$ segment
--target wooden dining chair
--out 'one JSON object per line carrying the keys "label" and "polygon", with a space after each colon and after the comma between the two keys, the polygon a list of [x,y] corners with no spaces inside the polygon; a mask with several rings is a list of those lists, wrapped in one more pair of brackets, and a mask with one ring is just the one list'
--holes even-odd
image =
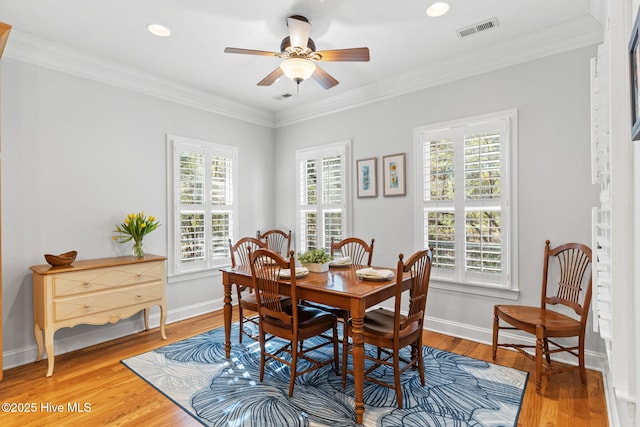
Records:
{"label": "wooden dining chair", "polygon": [[[403,253],[399,255],[396,273],[395,302],[393,311],[383,308],[372,310],[366,313],[363,324],[363,331],[364,343],[378,347],[375,357],[365,352],[365,361],[374,362],[363,372],[366,380],[395,390],[398,409],[403,407],[403,397],[401,381],[401,374],[411,367],[418,368],[421,385],[425,386],[424,364],[422,354],[422,336],[426,303],[431,271],[431,250],[422,250],[414,253],[405,263]],[[402,290],[403,276],[406,272],[411,275],[411,283],[408,292],[409,310],[406,315],[401,314],[402,300],[405,294]],[[381,366],[392,367],[394,375],[394,384],[388,383],[371,374]],[[342,387],[346,387],[346,375],[353,372],[347,370],[347,358],[350,353],[348,342],[344,339],[343,344],[342,375]],[[411,345],[410,358],[405,358],[400,355],[400,349]],[[352,326],[350,320],[346,324],[348,335],[352,336]]]}
{"label": "wooden dining chair", "polygon": [[330,247],[330,253],[333,257],[339,251],[343,257],[350,257],[353,264],[360,265],[364,265],[365,255],[366,257],[366,265],[371,267],[374,245],[375,239],[371,239],[371,243],[369,245],[363,240],[356,237],[350,237],[336,242],[332,236]]}
{"label": "wooden dining chair", "polygon": [[262,241],[266,243],[266,247],[271,250],[285,257],[288,256],[289,252],[291,249],[291,240],[292,234],[291,229],[287,232],[277,229],[273,229],[262,233],[258,230],[256,234],[257,238]]}
{"label": "wooden dining chair", "polygon": [[[242,343],[244,334],[258,342],[259,336],[251,334],[245,327],[245,323],[252,323],[259,328],[258,319],[258,309],[256,296],[252,288],[242,285],[236,284],[236,288],[238,301],[239,319],[239,342]],[[240,265],[250,265],[249,248],[253,250],[266,247],[265,243],[255,238],[249,237],[245,237],[238,240],[234,245],[229,238],[229,243],[232,267]]]}
{"label": "wooden dining chair", "polygon": [[[288,366],[290,371],[289,398],[293,395],[294,386],[296,377],[333,363],[336,375],[338,371],[338,342],[336,317],[324,311],[298,304],[294,252],[291,251],[287,260],[275,252],[268,249],[258,249],[250,252],[252,280],[257,299],[259,316],[261,357],[260,366],[260,382],[263,382],[266,359],[272,359]],[[289,304],[283,304],[280,285],[283,269],[290,271]],[[322,360],[310,355],[311,352],[329,344],[333,345],[333,357]],[[287,341],[283,346],[278,345],[273,349],[267,350],[266,343],[275,337],[279,337]],[[319,343],[303,350],[299,345],[302,341],[319,336]],[[306,362],[302,370],[297,370],[299,357]],[[327,339],[321,334],[332,329],[332,337]],[[289,353],[290,358],[283,354]]]}
{"label": "wooden dining chair", "polygon": [[[371,243],[367,244],[364,240],[354,237],[346,238],[336,243],[332,236],[330,247],[330,255],[335,256],[339,250],[343,257],[349,257],[353,265],[365,265],[364,262],[366,256],[366,266],[371,266],[374,244],[375,239],[371,239]],[[316,307],[334,314],[343,324],[350,318],[350,311],[345,309],[330,306],[318,303],[306,302],[310,306]],[[346,328],[343,326],[343,335],[341,342],[347,339]]]}
{"label": "wooden dining chair", "polygon": [[[534,361],[536,365],[535,375],[536,393],[540,394],[543,376],[563,372],[570,369],[579,369],[582,383],[586,385],[586,370],[584,361],[585,333],[591,299],[592,285],[591,269],[592,255],[591,249],[587,245],[576,243],[566,243],[550,249],[550,241],[546,240],[544,258],[540,307],[516,305],[494,305],[493,341],[492,358],[496,361],[497,347],[513,348]],[[536,337],[536,345],[509,343],[498,343],[499,330],[520,330]],[[551,353],[566,352],[578,358],[578,366],[551,366]],[[572,346],[568,342],[558,343],[557,338],[577,338],[577,344]],[[557,277],[557,285],[548,284],[552,277]],[[528,348],[535,348],[535,356],[524,350]],[[557,306],[565,306],[565,314],[559,312]],[[500,326],[501,320],[510,326]],[[555,311],[549,306],[556,306]]]}

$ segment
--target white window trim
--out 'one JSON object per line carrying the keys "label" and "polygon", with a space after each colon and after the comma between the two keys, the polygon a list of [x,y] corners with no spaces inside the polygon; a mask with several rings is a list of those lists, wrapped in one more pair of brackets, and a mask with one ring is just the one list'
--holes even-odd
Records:
{"label": "white window trim", "polygon": [[352,232],[352,214],[351,189],[352,185],[351,150],[351,140],[346,140],[324,145],[303,148],[296,150],[296,161],[295,165],[296,169],[296,224],[295,228],[296,232],[296,247],[302,248],[302,236],[303,230],[299,230],[300,224],[300,219],[302,210],[300,202],[300,195],[301,191],[300,182],[300,171],[299,167],[301,159],[322,158],[323,153],[340,152],[344,156],[343,169],[343,201],[342,205],[343,213],[342,220],[343,232],[345,236],[350,236]]}
{"label": "white window trim", "polygon": [[424,205],[422,199],[423,193],[422,166],[422,151],[420,135],[425,132],[445,131],[455,127],[466,126],[491,121],[506,119],[507,139],[505,146],[505,170],[509,178],[504,187],[507,196],[506,205],[509,219],[508,224],[509,238],[506,244],[506,252],[509,257],[506,268],[506,285],[494,285],[467,281],[463,282],[453,278],[439,275],[434,271],[431,277],[432,287],[450,291],[516,300],[519,294],[518,271],[518,216],[517,212],[518,202],[518,139],[518,112],[516,108],[502,111],[423,126],[414,128],[414,151],[415,165],[414,184],[416,189],[415,196],[414,218],[415,236],[415,247],[423,249],[424,245],[422,230],[424,218],[423,211]]}
{"label": "white window trim", "polygon": [[[176,145],[184,144],[211,150],[218,150],[226,152],[231,156],[233,168],[232,173],[233,184],[232,229],[232,236],[238,236],[238,180],[239,176],[238,148],[232,146],[168,134],[167,135],[167,216],[168,230],[167,234],[168,240],[167,244],[169,257],[167,264],[169,277],[176,277],[172,282],[207,276],[216,273],[219,268],[230,265],[230,257],[223,258],[216,260],[211,260],[208,251],[205,261],[190,268],[181,267],[180,262],[179,246],[176,242],[180,233],[178,224],[176,222],[179,215],[176,190],[176,181],[179,174],[179,167],[176,161]],[[210,248],[208,241],[206,246]],[[180,279],[177,276],[184,276]]]}

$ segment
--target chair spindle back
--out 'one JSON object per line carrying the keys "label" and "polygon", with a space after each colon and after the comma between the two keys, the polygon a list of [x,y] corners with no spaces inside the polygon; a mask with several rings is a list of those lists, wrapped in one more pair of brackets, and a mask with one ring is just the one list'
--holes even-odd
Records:
{"label": "chair spindle back", "polygon": [[401,336],[404,330],[411,328],[413,331],[417,330],[421,331],[424,321],[425,310],[431,270],[431,250],[421,250],[412,255],[405,263],[403,260],[403,254],[400,254],[396,274],[397,286],[396,284],[395,312],[399,314],[401,309],[402,287],[402,281],[404,272],[410,272],[411,278],[411,287],[409,291],[409,311],[406,317],[402,321],[399,316],[395,316],[395,333]]}
{"label": "chair spindle back", "polygon": [[282,256],[288,256],[291,249],[291,239],[292,233],[290,229],[288,233],[278,229],[274,229],[261,233],[258,229],[257,234],[257,238],[262,241],[266,243],[266,247]]}
{"label": "chair spindle back", "polygon": [[[569,243],[550,249],[550,240],[546,240],[543,274],[542,299],[542,309],[547,304],[560,304],[572,308],[578,316],[582,316],[588,311],[591,299],[592,281],[591,272],[592,252],[588,246],[577,243]],[[549,274],[549,265],[552,258],[556,260],[559,270],[559,279],[556,295],[547,296],[547,290]],[[586,290],[582,291],[588,274],[588,282]]]}
{"label": "chair spindle back", "polygon": [[365,258],[366,256],[366,265],[371,267],[375,239],[371,239],[370,245],[361,239],[354,237],[347,238],[335,243],[333,236],[331,239],[330,254],[334,255],[336,251],[340,251],[344,257],[349,257],[352,263],[358,265],[364,265]]}
{"label": "chair spindle back", "polygon": [[295,283],[295,259],[293,251],[287,261],[277,253],[269,249],[264,248],[260,248],[253,251],[249,248],[251,270],[254,278],[253,286],[256,291],[256,297],[258,304],[260,316],[269,316],[277,318],[287,323],[296,324],[297,320],[297,310],[293,310],[293,315],[287,314],[284,309],[283,301],[281,297],[279,283],[281,270],[286,269],[290,269],[291,275],[291,284],[290,289],[291,305],[295,306],[297,299],[297,295]]}
{"label": "chair spindle back", "polygon": [[240,238],[234,245],[229,238],[229,243],[232,267],[235,267],[239,265],[250,265],[249,248],[254,251],[257,249],[266,247],[265,243],[255,238],[249,237]]}

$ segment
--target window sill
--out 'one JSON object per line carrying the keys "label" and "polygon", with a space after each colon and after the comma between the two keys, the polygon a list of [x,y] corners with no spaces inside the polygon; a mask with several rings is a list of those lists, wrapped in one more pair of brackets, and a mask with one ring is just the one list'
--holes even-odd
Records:
{"label": "window sill", "polygon": [[509,289],[502,287],[487,285],[463,283],[439,278],[431,277],[430,282],[430,288],[445,290],[453,292],[463,293],[510,300],[517,300],[519,297],[519,289]]}
{"label": "window sill", "polygon": [[231,264],[226,264],[204,269],[203,269],[171,274],[167,276],[167,283],[170,284],[178,283],[205,278],[217,277],[221,275],[220,270],[222,268],[229,267]]}

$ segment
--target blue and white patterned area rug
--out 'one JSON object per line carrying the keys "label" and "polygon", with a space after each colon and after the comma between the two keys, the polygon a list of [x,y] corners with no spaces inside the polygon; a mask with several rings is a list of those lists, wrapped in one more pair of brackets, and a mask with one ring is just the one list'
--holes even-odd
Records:
{"label": "blue and white patterned area rug", "polygon": [[[264,427],[325,426],[338,427],[355,426],[354,398],[355,392],[353,381],[349,378],[345,389],[341,389],[341,380],[329,365],[300,377],[296,381],[293,397],[288,397],[289,369],[278,362],[266,366],[264,382],[259,382],[260,349],[257,343],[246,337],[243,345],[238,344],[238,325],[234,323],[232,333],[232,359],[226,359],[224,349],[224,329],[220,328],[122,361],[129,368],[180,406],[204,425],[226,427]],[[402,377],[405,409],[397,409],[394,390],[365,382],[365,406],[364,425],[373,427],[396,426],[457,426],[516,426],[528,373],[424,346],[426,387],[422,387],[416,370],[408,370]],[[393,373],[380,367],[378,374],[393,383]],[[326,357],[330,357],[333,349],[325,348]],[[305,345],[313,345],[310,339]],[[376,351],[367,347],[365,351]]]}

